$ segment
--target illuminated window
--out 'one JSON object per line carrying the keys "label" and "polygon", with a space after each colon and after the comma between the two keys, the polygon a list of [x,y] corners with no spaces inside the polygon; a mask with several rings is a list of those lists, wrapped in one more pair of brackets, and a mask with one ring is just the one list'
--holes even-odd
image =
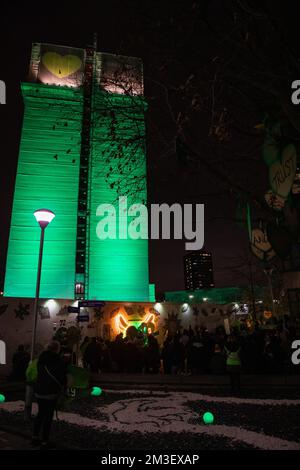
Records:
{"label": "illuminated window", "polygon": [[75,294],[84,294],[84,284],[80,282],[81,283],[76,283],[75,286]]}

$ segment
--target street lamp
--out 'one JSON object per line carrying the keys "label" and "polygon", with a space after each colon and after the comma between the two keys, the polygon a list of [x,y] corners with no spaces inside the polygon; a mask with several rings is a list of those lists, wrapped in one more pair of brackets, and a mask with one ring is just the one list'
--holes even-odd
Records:
{"label": "street lamp", "polygon": [[[47,209],[39,209],[34,212],[34,216],[40,226],[41,230],[39,251],[38,266],[37,276],[35,297],[33,313],[33,329],[31,346],[30,357],[31,362],[34,358],[34,354],[36,339],[36,332],[38,313],[38,306],[40,287],[41,274],[42,264],[42,260],[44,241],[44,235],[45,229],[54,218],[55,214],[51,211]],[[31,386],[27,384],[26,388],[25,405],[25,415],[28,419],[31,416],[32,400],[33,391]]]}
{"label": "street lamp", "polygon": [[275,315],[276,311],[276,307],[274,297],[273,287],[272,280],[272,274],[274,270],[275,269],[271,267],[267,268],[266,266],[264,270],[263,270],[266,276],[267,276],[269,289],[271,298],[271,310],[273,315]]}

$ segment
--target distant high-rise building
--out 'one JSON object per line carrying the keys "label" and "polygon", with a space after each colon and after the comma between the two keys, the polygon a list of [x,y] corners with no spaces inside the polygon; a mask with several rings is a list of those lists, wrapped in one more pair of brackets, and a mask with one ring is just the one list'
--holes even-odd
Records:
{"label": "distant high-rise building", "polygon": [[213,269],[212,258],[212,254],[202,251],[195,251],[197,252],[192,252],[184,256],[184,264],[185,286],[186,290],[197,290],[197,289],[214,287]]}

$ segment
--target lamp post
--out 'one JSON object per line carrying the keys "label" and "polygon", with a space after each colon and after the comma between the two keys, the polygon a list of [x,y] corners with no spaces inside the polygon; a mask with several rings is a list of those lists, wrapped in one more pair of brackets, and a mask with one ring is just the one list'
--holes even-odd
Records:
{"label": "lamp post", "polygon": [[272,280],[272,274],[274,270],[273,268],[267,268],[267,266],[264,270],[265,275],[266,275],[268,280],[268,284],[271,300],[271,311],[274,316],[276,312],[276,307],[274,297],[273,287]]}
{"label": "lamp post", "polygon": [[[34,354],[36,339],[36,333],[38,313],[38,303],[39,299],[40,285],[42,265],[42,260],[44,241],[44,237],[45,229],[54,218],[55,214],[51,211],[47,209],[39,209],[34,212],[34,215],[41,229],[40,242],[39,250],[38,267],[37,276],[35,297],[33,313],[33,328],[31,345],[30,358],[31,362],[34,358]],[[31,414],[33,390],[31,385],[27,384],[26,386],[25,403],[25,417],[30,418]]]}

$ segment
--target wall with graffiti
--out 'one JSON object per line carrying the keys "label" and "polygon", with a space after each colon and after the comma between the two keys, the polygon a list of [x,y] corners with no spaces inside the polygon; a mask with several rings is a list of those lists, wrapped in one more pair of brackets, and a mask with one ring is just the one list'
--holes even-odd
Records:
{"label": "wall with graffiti", "polygon": [[[37,334],[37,353],[41,351],[53,337],[65,341],[73,348],[86,336],[92,337],[99,336],[106,340],[113,340],[119,334],[125,335],[137,329],[145,334],[154,333],[161,344],[168,331],[171,335],[181,328],[203,326],[212,331],[218,326],[224,324],[224,319],[232,317],[234,304],[220,305],[207,303],[199,304],[176,303],[172,302],[152,303],[136,303],[106,302],[104,306],[82,307],[79,314],[75,311],[78,303],[71,300],[61,300],[45,299],[40,302],[38,313]],[[0,375],[7,374],[11,367],[12,357],[18,346],[23,343],[29,351],[33,326],[33,317],[34,299],[9,298],[1,297],[0,302],[0,339],[6,343],[7,353],[7,364],[0,367]]]}

